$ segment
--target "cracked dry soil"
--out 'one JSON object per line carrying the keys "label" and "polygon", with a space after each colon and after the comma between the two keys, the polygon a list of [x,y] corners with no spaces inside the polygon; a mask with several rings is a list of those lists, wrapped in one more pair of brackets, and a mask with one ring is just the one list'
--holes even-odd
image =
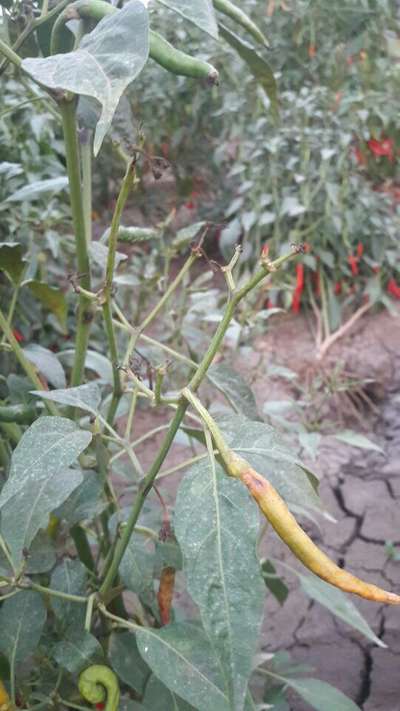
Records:
{"label": "cracked dry soil", "polygon": [[[327,438],[313,467],[321,477],[320,491],[322,500],[336,519],[337,524],[324,521],[319,529],[308,522],[305,527],[315,540],[341,567],[345,567],[356,575],[397,593],[400,588],[400,562],[394,562],[388,558],[385,548],[387,540],[400,546],[399,512],[400,508],[400,351],[400,320],[381,313],[364,321],[344,345],[338,345],[331,357],[349,362],[358,373],[372,376],[382,387],[377,414],[366,423],[365,433],[384,449],[384,454],[370,450],[363,450],[343,445],[332,438]],[[400,711],[400,611],[398,607],[377,605],[355,597],[351,598],[379,638],[388,646],[385,650],[371,643],[343,622],[334,617],[324,608],[307,598],[292,575],[283,574],[291,593],[282,608],[270,596],[267,601],[263,636],[266,650],[288,650],[295,661],[312,665],[315,669],[315,676],[336,686],[356,702],[363,711]],[[293,556],[273,536],[268,542],[269,554],[293,565]],[[291,711],[306,711],[310,706],[293,696],[291,700]],[[282,333],[273,345],[268,346],[268,354],[278,357],[282,347]],[[303,355],[307,358],[308,343],[303,338]],[[289,357],[285,364],[293,367]]]}
{"label": "cracked dry soil", "polygon": [[[363,432],[383,448],[384,455],[374,451],[353,448],[329,437],[325,438],[317,460],[311,465],[321,478],[320,495],[327,509],[337,520],[336,524],[323,520],[319,528],[309,522],[302,522],[309,534],[339,565],[344,566],[356,575],[388,589],[400,592],[400,563],[388,560],[384,543],[389,540],[400,545],[399,509],[400,497],[400,310],[397,318],[385,312],[364,317],[347,337],[333,347],[326,363],[333,366],[340,361],[359,376],[373,378],[375,383],[377,414],[366,413]],[[315,667],[314,676],[333,684],[356,702],[363,711],[400,711],[400,608],[378,605],[353,596],[353,600],[376,634],[388,647],[382,650],[309,598],[300,590],[296,577],[285,572],[283,576],[291,592],[282,608],[271,595],[267,596],[261,646],[265,651],[288,650],[295,661]],[[304,320],[289,316],[277,319],[263,336],[242,353],[238,350],[232,359],[228,350],[223,357],[251,383],[261,411],[265,400],[278,400],[291,394],[282,390],[282,382],[273,382],[266,372],[269,363],[284,365],[299,373],[300,379],[305,368],[315,367],[315,347]],[[268,533],[266,555],[296,565],[294,557],[273,533]],[[144,468],[150,465],[163,436],[162,432],[138,447],[137,452]],[[160,489],[167,503],[172,507],[181,473],[160,481]],[[193,605],[185,593],[182,576],[177,574],[175,600],[185,608],[188,616],[193,612]],[[164,421],[163,413],[153,412],[150,422],[147,415],[138,421],[136,436]],[[186,449],[176,444],[168,456],[164,466],[173,466],[187,457]],[[291,711],[309,711],[309,706],[293,695],[290,701]],[[359,423],[353,423],[353,429],[360,429]]]}

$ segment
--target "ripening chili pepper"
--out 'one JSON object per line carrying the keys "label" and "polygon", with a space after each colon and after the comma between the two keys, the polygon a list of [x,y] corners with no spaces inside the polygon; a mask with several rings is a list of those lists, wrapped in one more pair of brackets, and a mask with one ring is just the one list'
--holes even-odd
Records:
{"label": "ripening chili pepper", "polygon": [[216,422],[195,395],[188,388],[184,388],[182,394],[195,408],[209,429],[220,456],[227,475],[239,480],[244,484],[264,515],[280,537],[306,567],[326,582],[348,592],[356,594],[366,599],[391,604],[400,604],[400,595],[388,592],[372,584],[365,582],[339,567],[322,552],[313,542],[297,522],[284,501],[269,481],[252,468],[250,464],[228,446]]}
{"label": "ripening chili pepper", "polygon": [[360,241],[357,246],[356,252],[357,250],[357,255],[360,259],[362,256],[364,251],[364,247],[362,243]]}
{"label": "ripening chili pepper", "polygon": [[310,59],[313,59],[316,55],[317,52],[315,44],[310,44],[308,48],[308,55]]}
{"label": "ripening chili pepper", "polygon": [[334,290],[335,295],[337,295],[341,294],[342,290],[342,282],[340,281],[335,283]]}
{"label": "ripening chili pepper", "polygon": [[358,267],[358,261],[359,261],[358,257],[353,255],[349,255],[348,258],[348,262],[351,268],[351,269],[353,276],[357,276],[359,272]]}
{"label": "ripening chili pepper", "polygon": [[301,297],[304,287],[304,266],[301,262],[296,265],[296,286],[293,295],[291,307],[293,312],[297,314],[300,310],[301,302]]}
{"label": "ripening chili pepper", "polygon": [[98,711],[104,711],[105,708],[105,704],[101,702],[99,703],[97,703],[95,707]]}
{"label": "ripening chili pepper", "polygon": [[395,280],[393,276],[389,281],[387,285],[387,290],[389,294],[398,299],[400,299],[400,287]]}
{"label": "ripening chili pepper", "polygon": [[161,571],[160,582],[157,598],[160,612],[160,617],[162,625],[167,625],[170,621],[170,616],[175,583],[175,568],[168,566]]}
{"label": "ripening chili pepper", "polygon": [[24,338],[21,332],[17,329],[13,329],[13,334],[15,338],[19,343],[24,341]]}
{"label": "ripening chili pepper", "polygon": [[359,147],[358,146],[354,146],[352,150],[356,161],[358,165],[366,166],[367,165],[367,161],[366,157]]}
{"label": "ripening chili pepper", "polygon": [[15,711],[15,707],[12,703],[10,698],[4,685],[2,681],[0,679],[0,711]]}
{"label": "ripening chili pepper", "polygon": [[385,138],[381,139],[380,141],[373,138],[367,141],[368,147],[373,154],[377,157],[387,157],[391,163],[394,161],[394,143],[393,139]]}

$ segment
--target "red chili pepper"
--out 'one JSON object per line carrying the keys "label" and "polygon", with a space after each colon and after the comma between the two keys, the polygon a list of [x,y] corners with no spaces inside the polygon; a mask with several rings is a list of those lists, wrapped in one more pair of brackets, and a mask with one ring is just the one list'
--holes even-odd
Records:
{"label": "red chili pepper", "polygon": [[95,707],[97,709],[100,711],[103,711],[105,708],[105,703],[100,702],[96,704]]}
{"label": "red chili pepper", "polygon": [[357,257],[353,255],[349,255],[348,258],[348,262],[351,268],[351,269],[353,276],[357,276],[359,272],[358,267],[358,257]]}
{"label": "red chili pepper", "polygon": [[371,152],[377,157],[386,156],[392,163],[394,160],[394,143],[393,139],[387,138],[383,138],[382,140],[370,139],[367,144]]}
{"label": "red chili pepper", "polygon": [[297,314],[300,310],[301,302],[301,292],[297,290],[294,291],[292,301],[291,307],[293,312]]}
{"label": "red chili pepper", "polygon": [[336,282],[334,288],[334,293],[337,295],[341,294],[342,290],[342,282],[340,281],[338,282]]}
{"label": "red chili pepper", "polygon": [[387,285],[387,290],[389,294],[398,299],[400,299],[400,287],[397,283],[395,279],[392,277],[389,281]]}
{"label": "red chili pepper", "polygon": [[24,338],[21,332],[17,329],[13,329],[13,334],[15,338],[19,343],[24,341]]}
{"label": "red chili pepper", "polygon": [[294,313],[298,313],[300,309],[301,301],[301,297],[304,286],[304,266],[301,262],[296,265],[296,287],[293,295],[291,307]]}
{"label": "red chili pepper", "polygon": [[261,250],[261,258],[262,260],[266,260],[268,259],[269,251],[270,247],[268,243],[264,245]]}
{"label": "red chili pepper", "polygon": [[362,243],[360,241],[357,246],[357,255],[360,259],[362,256],[364,251],[364,247]]}
{"label": "red chili pepper", "polygon": [[296,263],[296,290],[302,290],[304,286],[304,264],[300,263]]}

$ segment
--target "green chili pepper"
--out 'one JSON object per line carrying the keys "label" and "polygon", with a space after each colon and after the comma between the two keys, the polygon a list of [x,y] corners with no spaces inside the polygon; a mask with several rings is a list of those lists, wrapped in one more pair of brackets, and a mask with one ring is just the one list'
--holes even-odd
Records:
{"label": "green chili pepper", "polygon": [[79,689],[82,696],[85,700],[93,704],[105,703],[105,707],[104,711],[118,711],[120,695],[118,680],[114,672],[108,667],[104,665],[92,665],[81,673],[79,679]]}
{"label": "green chili pepper", "polygon": [[212,84],[217,84],[219,76],[217,70],[210,64],[200,59],[187,54],[175,48],[166,40],[155,32],[150,31],[150,57],[167,70],[175,74],[198,78],[206,79]]}
{"label": "green chili pepper", "polygon": [[30,424],[36,419],[37,415],[36,409],[32,406],[20,404],[14,405],[0,405],[0,422],[23,424]]}
{"label": "green chili pepper", "polygon": [[219,11],[229,17],[238,24],[250,34],[260,43],[269,48],[270,45],[266,37],[259,28],[246,14],[242,9],[238,7],[228,0],[213,0],[214,7]]}

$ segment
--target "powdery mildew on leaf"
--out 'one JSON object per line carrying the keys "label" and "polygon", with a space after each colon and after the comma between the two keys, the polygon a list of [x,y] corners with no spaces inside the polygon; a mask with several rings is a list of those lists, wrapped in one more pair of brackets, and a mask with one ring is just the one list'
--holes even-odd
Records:
{"label": "powdery mildew on leaf", "polygon": [[127,87],[138,75],[147,61],[149,49],[148,32],[148,12],[140,0],[132,0],[119,11],[102,19],[91,33],[85,36],[77,50],[66,54],[60,54],[45,58],[29,58],[22,61],[22,68],[36,80],[48,88],[68,91],[92,97],[102,105],[102,111],[96,129],[94,141],[94,153],[97,154],[109,129],[120,98]]}

